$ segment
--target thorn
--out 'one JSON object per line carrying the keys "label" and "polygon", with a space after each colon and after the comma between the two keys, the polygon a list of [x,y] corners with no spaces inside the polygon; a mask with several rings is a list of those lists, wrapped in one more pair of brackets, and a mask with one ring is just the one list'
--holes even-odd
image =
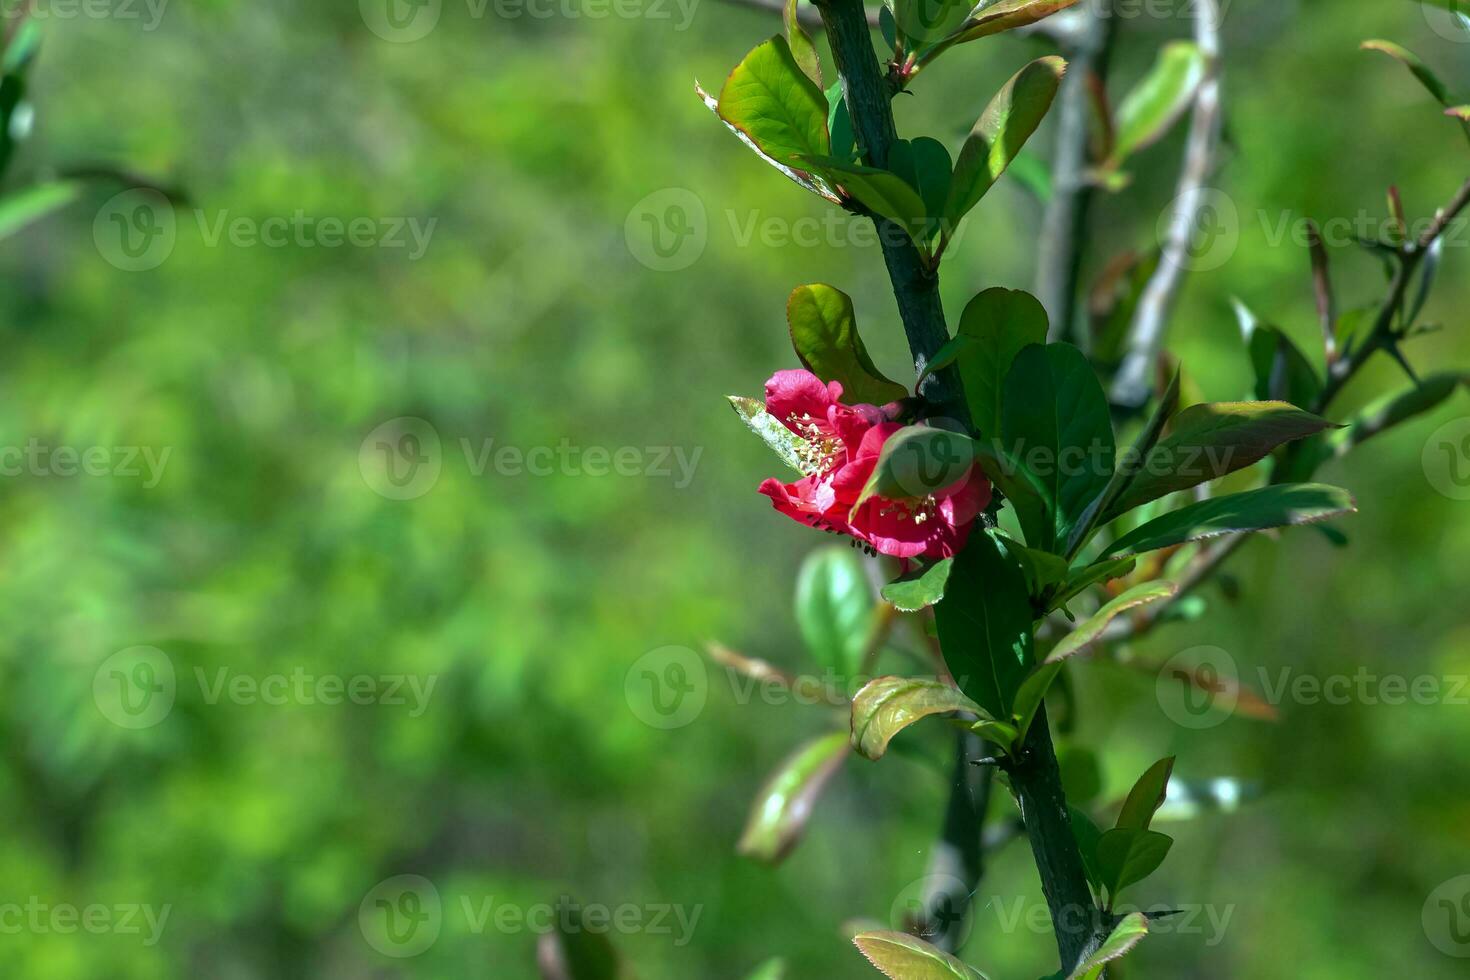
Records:
{"label": "thorn", "polygon": [[1421,381],[1411,365],[1396,343],[1390,343],[1384,347],[1387,352],[1402,368],[1417,387],[1421,385]]}

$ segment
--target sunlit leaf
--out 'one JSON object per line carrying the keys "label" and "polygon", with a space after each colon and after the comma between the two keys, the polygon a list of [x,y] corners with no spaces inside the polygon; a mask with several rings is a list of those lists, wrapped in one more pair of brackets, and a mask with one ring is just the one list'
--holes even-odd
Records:
{"label": "sunlit leaf", "polygon": [[903,612],[915,612],[933,605],[942,599],[954,559],[943,559],[909,573],[883,587],[881,591],[882,598]]}
{"label": "sunlit leaf", "polygon": [[1015,721],[1019,739],[1024,740],[1032,722],[1044,701],[1045,696],[1064,665],[1058,661],[1045,663],[1035,669],[1021,685],[1016,695],[1012,710],[1012,716]]}
{"label": "sunlit leaf", "polygon": [[748,136],[763,153],[780,163],[788,165],[796,156],[826,156],[831,148],[827,126],[827,102],[821,89],[801,70],[786,39],[778,35],[752,50],[729,76],[718,98],[717,111],[726,122]]}
{"label": "sunlit leaf", "polygon": [[889,931],[861,933],[853,939],[858,948],[875,968],[893,980],[986,980],[985,976],[955,957],[909,934]]}
{"label": "sunlit leaf", "polygon": [[794,349],[803,365],[824,381],[837,381],[843,385],[843,401],[849,403],[883,404],[908,396],[907,389],[883,376],[871,359],[857,329],[852,301],[845,293],[829,285],[819,283],[799,286],[790,294],[787,304],[787,319]]}
{"label": "sunlit leaf", "polygon": [[805,469],[802,463],[803,454],[807,451],[807,443],[778,419],[766,411],[764,403],[760,400],[738,396],[727,396],[730,403],[745,424],[784,462],[793,469],[805,475]]}
{"label": "sunlit leaf", "polygon": [[922,248],[926,247],[928,220],[927,210],[919,193],[903,178],[889,171],[850,163],[829,156],[805,155],[800,158],[833,184],[839,185],[854,199],[873,214],[896,223]]}
{"label": "sunlit leaf", "polygon": [[1186,41],[1175,41],[1164,45],[1150,71],[1122,100],[1115,115],[1115,138],[1111,164],[1115,166],[1133,154],[1159,140],[1187,110],[1205,76],[1206,61],[1197,44]]}
{"label": "sunlit leaf", "polygon": [[748,134],[720,116],[718,100],[706,91],[696,82],[695,90],[701,100],[721,121],[735,135],[760,158],[799,186],[833,203],[841,203],[840,197],[819,179],[804,171],[796,169],[788,163],[777,160],[763,150]]}
{"label": "sunlit leaf", "polygon": [[80,181],[58,180],[35,184],[10,192],[0,199],[0,240],[7,238],[43,217],[67,205],[76,199],[81,189]]}
{"label": "sunlit leaf", "polygon": [[795,612],[800,633],[808,650],[821,666],[841,677],[850,677],[861,671],[863,654],[872,625],[875,600],[860,557],[848,547],[824,546],[808,555],[798,574],[795,596]]}
{"label": "sunlit leaf", "polygon": [[935,679],[891,677],[877,678],[864,686],[853,699],[851,717],[851,743],[863,757],[876,760],[884,755],[891,740],[902,730],[930,716],[955,712],[968,712],[983,720],[993,720],[985,710],[952,685]]}
{"label": "sunlit leaf", "polygon": [[824,788],[850,754],[848,733],[839,731],[822,736],[805,744],[783,762],[756,795],[751,812],[737,847],[738,853],[764,862],[777,863],[790,853],[804,833],[816,802]]}
{"label": "sunlit leaf", "polygon": [[1109,963],[1121,958],[1133,949],[1149,932],[1148,916],[1141,912],[1134,912],[1125,916],[1096,951],[1084,959],[1071,974],[1068,980],[1096,980],[1101,977]]}
{"label": "sunlit leaf", "polygon": [[1082,623],[1055,646],[1047,657],[1046,663],[1060,662],[1076,654],[1098,639],[1114,619],[1123,614],[1146,605],[1171,598],[1177,594],[1178,587],[1170,582],[1150,582],[1133,587],[1105,604],[1094,614]]}
{"label": "sunlit leaf", "polygon": [[787,0],[782,13],[787,42],[795,62],[805,75],[820,89],[822,85],[822,75],[819,57],[812,39],[799,22],[797,14],[799,0]]}
{"label": "sunlit leaf", "polygon": [[1016,158],[1027,141],[1039,126],[1052,104],[1067,64],[1061,57],[1051,56],[1032,62],[1011,78],[989,104],[973,128],[959,155],[943,212],[951,234],[960,221],[982,198]]}

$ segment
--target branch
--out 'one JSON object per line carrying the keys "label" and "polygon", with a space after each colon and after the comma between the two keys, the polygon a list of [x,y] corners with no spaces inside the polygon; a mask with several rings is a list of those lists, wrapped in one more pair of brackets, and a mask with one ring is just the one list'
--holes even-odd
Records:
{"label": "branch", "polygon": [[1087,220],[1094,188],[1088,176],[1089,122],[1091,114],[1089,87],[1092,78],[1105,79],[1117,19],[1113,14],[1111,0],[1101,0],[1078,11],[1081,27],[1068,33],[1064,50],[1069,66],[1058,100],[1058,131],[1052,169],[1053,196],[1044,218],[1038,259],[1037,292],[1050,317],[1050,340],[1070,338],[1075,324]]}
{"label": "branch", "polygon": [[1186,270],[1185,265],[1205,198],[1205,184],[1213,171],[1220,142],[1222,126],[1222,62],[1218,27],[1221,14],[1218,0],[1201,0],[1195,23],[1195,40],[1205,60],[1206,72],[1196,95],[1173,212],[1163,241],[1160,262],[1142,294],[1130,330],[1130,343],[1112,390],[1112,403],[1127,408],[1142,408],[1153,388],[1151,379],[1172,307]]}
{"label": "branch", "polygon": [[[879,63],[861,0],[825,0],[817,6],[823,18],[858,143],[868,165],[886,170],[889,148],[897,138],[888,85]],[[885,261],[917,373],[922,375],[931,359],[949,339],[935,271],[927,268],[913,242],[901,227],[884,219],[876,219]],[[938,413],[968,426],[969,415],[956,368],[952,366],[927,375],[918,393],[933,405]]]}
{"label": "branch", "polygon": [[947,952],[956,953],[964,934],[963,925],[970,905],[984,873],[984,848],[982,837],[993,784],[993,768],[970,765],[971,760],[986,754],[985,742],[973,733],[959,733],[953,778],[941,836],[930,859],[926,876],[932,884],[923,898],[922,920],[918,923],[923,938]]}
{"label": "branch", "polygon": [[[784,0],[723,0],[733,5],[749,7],[773,13],[779,16],[783,14],[785,6]],[[822,16],[815,7],[798,5],[797,20],[805,27],[813,29],[821,29],[825,28]],[[875,29],[879,27],[878,7],[866,10],[866,18],[870,28]]]}

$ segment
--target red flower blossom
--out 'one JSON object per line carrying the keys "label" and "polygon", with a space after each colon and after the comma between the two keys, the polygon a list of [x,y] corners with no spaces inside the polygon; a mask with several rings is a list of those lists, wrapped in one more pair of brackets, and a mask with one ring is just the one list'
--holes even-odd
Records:
{"label": "red flower blossom", "polygon": [[766,410],[805,441],[801,459],[805,476],[789,485],[773,478],[763,482],[759,489],[780,512],[809,525],[850,536],[879,553],[907,559],[912,557],[947,558],[963,547],[977,514],[989,503],[992,488],[975,465],[961,479],[933,494],[901,500],[872,497],[853,510],[874,470],[886,440],[905,427],[894,421],[898,406],[846,405],[839,402],[843,388],[837,381],[825,384],[807,370],[780,371],[766,383]]}

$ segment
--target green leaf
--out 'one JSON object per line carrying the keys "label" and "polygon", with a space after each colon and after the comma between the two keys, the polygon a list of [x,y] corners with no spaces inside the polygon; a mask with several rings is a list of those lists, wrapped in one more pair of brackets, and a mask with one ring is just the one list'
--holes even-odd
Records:
{"label": "green leaf", "polygon": [[872,624],[875,602],[860,558],[850,548],[827,546],[813,551],[801,565],[795,592],[795,612],[800,633],[807,648],[820,665],[843,677],[850,677],[862,670],[862,658]]}
{"label": "green leaf", "polygon": [[975,443],[967,435],[929,425],[913,425],[899,430],[884,442],[873,471],[851,510],[852,515],[875,497],[891,500],[911,500],[933,495],[965,479],[975,462]]}
{"label": "green leaf", "polygon": [[1166,799],[1168,783],[1175,763],[1175,757],[1168,757],[1154,764],[1140,777],[1131,790],[1122,807],[1115,826],[1119,828],[1131,828],[1148,831],[1153,815]]}
{"label": "green leaf", "polygon": [[1074,744],[1067,744],[1059,750],[1059,767],[1066,799],[1076,805],[1084,805],[1095,799],[1102,790],[1102,773],[1096,754],[1087,748]]}
{"label": "green leaf", "polygon": [[1377,51],[1387,55],[1403,64],[1429,93],[1443,106],[1447,108],[1453,107],[1459,101],[1451,91],[1419,57],[1398,44],[1384,40],[1367,40],[1360,45],[1362,50]]}
{"label": "green leaf", "polygon": [[1122,558],[1100,561],[1082,568],[1072,573],[1061,590],[1051,604],[1051,608],[1059,608],[1092,586],[1126,576],[1132,571],[1136,564],[1136,558]]}
{"label": "green leaf", "polygon": [[63,207],[76,199],[81,189],[80,181],[58,180],[34,184],[9,193],[0,199],[0,240],[10,237],[39,219]]}
{"label": "green leaf", "polygon": [[1094,889],[1101,889],[1102,881],[1097,859],[1097,849],[1102,833],[1092,819],[1082,810],[1075,806],[1069,805],[1070,823],[1080,851],[1087,879]]}
{"label": "green leaf", "polygon": [[624,975],[619,956],[604,930],[597,930],[584,923],[581,906],[572,902],[566,907],[564,915],[554,916],[553,929],[539,939],[538,960],[543,966],[543,975],[554,980],[617,980]]}
{"label": "green leaf", "polygon": [[797,14],[798,0],[787,0],[783,12],[783,19],[786,37],[794,61],[806,76],[820,89],[822,85],[822,75],[819,57],[812,39],[799,22]]}
{"label": "green leaf", "polygon": [[1334,426],[1328,421],[1285,402],[1265,401],[1261,402],[1210,403],[1191,406],[1174,418],[1169,436],[1149,451],[1127,489],[1102,517],[1103,524],[1149,501],[1214,480],[1257,463],[1281,445],[1319,433]]}
{"label": "green leaf", "polygon": [[974,4],[973,0],[894,0],[894,19],[898,36],[905,40],[905,48],[910,54],[922,51],[950,35],[963,23]]}
{"label": "green leaf", "polygon": [[921,249],[926,249],[928,220],[927,211],[919,193],[905,179],[890,171],[849,163],[830,156],[804,155],[800,159],[809,163],[829,181],[840,186],[871,213],[899,224]]}
{"label": "green leaf", "polygon": [[932,219],[942,215],[951,184],[952,164],[948,151],[939,141],[926,137],[920,137],[913,140],[897,140],[891,145],[888,161],[889,169],[902,178],[918,192],[924,204],[925,214]]}
{"label": "green leaf", "polygon": [[708,93],[696,81],[694,90],[701,100],[731,132],[760,158],[799,186],[833,203],[842,204],[841,198],[819,178],[776,159],[762,149],[747,133],[723,118],[720,113],[718,99]]}
{"label": "green leaf", "polygon": [[1029,592],[1034,599],[1042,599],[1068,578],[1069,567],[1066,561],[1059,556],[1026,547],[997,532],[997,537],[1008,554],[1016,560],[1025,574]]}
{"label": "green leaf", "polygon": [[845,293],[829,285],[818,283],[796,287],[787,300],[787,317],[793,346],[802,364],[825,382],[838,381],[844,386],[843,402],[881,404],[907,397],[907,389],[883,376],[871,359],[858,332],[852,301]]}
{"label": "green leaf", "polygon": [[1133,912],[1123,918],[1099,948],[1078,965],[1068,980],[1096,980],[1101,977],[1108,963],[1119,959],[1131,951],[1149,932],[1148,918],[1143,912]]}
{"label": "green leaf", "polygon": [[882,598],[903,612],[915,612],[933,605],[942,599],[954,559],[943,559],[905,575],[883,587],[881,591]]}
{"label": "green leaf", "polygon": [[1371,438],[1395,427],[1435,408],[1446,400],[1460,387],[1470,388],[1470,374],[1459,372],[1446,372],[1425,377],[1417,386],[1375,400],[1352,417],[1346,425],[1329,437],[1329,444],[1336,455],[1342,455]]}
{"label": "green leaf", "polygon": [[897,51],[897,31],[896,20],[892,9],[889,5],[885,4],[879,7],[879,26],[881,34],[891,53]]}
{"label": "green leaf", "polygon": [[1179,591],[1176,584],[1165,582],[1151,582],[1136,586],[1108,602],[1056,645],[1046,659],[1046,663],[1059,663],[1076,654],[1099,638],[1110,623],[1120,615],[1134,609],[1173,597]]}
{"label": "green leaf", "polygon": [[773,958],[764,963],[748,976],[745,980],[784,980],[787,976],[787,965],[785,960],[780,958]]}
{"label": "green leaf", "polygon": [[1181,371],[1176,370],[1170,384],[1150,419],[1128,452],[1116,460],[1114,472],[1103,492],[1094,499],[1078,522],[1067,543],[1066,555],[1075,556],[1087,542],[1095,528],[1105,521],[1103,515],[1113,509],[1116,502],[1129,492],[1139,472],[1141,463],[1148,459],[1166,424],[1174,414],[1180,398]]}
{"label": "green leaf", "polygon": [[1173,839],[1161,833],[1130,827],[1112,829],[1102,834],[1097,843],[1096,852],[1097,869],[1101,883],[1107,890],[1110,904],[1116,903],[1121,892],[1129,886],[1145,879],[1161,866],[1172,846]]}
{"label": "green leaf", "polygon": [[1116,134],[1113,152],[1108,167],[1115,168],[1131,155],[1159,140],[1187,110],[1205,76],[1206,61],[1197,44],[1185,41],[1175,41],[1164,45],[1149,73],[1125,96],[1116,113]]}
{"label": "green leaf", "polygon": [[861,933],[854,938],[854,942],[862,953],[877,970],[894,980],[986,980],[985,976],[955,957],[909,934],[889,931]]}
{"label": "green leaf", "polygon": [[851,743],[858,753],[871,760],[877,760],[884,755],[891,740],[904,729],[927,717],[959,711],[972,713],[981,720],[994,720],[983,708],[951,684],[932,679],[887,676],[873,680],[863,687],[853,699],[851,713]]}
{"label": "green leaf", "polygon": [[806,470],[801,462],[807,452],[807,443],[778,419],[766,411],[764,403],[760,400],[737,396],[727,396],[730,403],[745,424],[790,467],[806,476]]}
{"label": "green leaf", "polygon": [[1016,561],[1003,553],[993,537],[978,530],[955,559],[944,599],[935,608],[937,628],[947,666],[963,691],[996,718],[1009,718],[1016,694],[1034,664],[1032,618],[1025,576]]}
{"label": "green leaf", "polygon": [[818,797],[850,753],[847,732],[838,731],[817,738],[803,745],[783,762],[758,792],[737,848],[739,854],[769,863],[778,863],[788,855],[803,835]]}
{"label": "green leaf", "polygon": [[841,81],[837,80],[825,92],[828,103],[828,126],[831,142],[831,157],[846,163],[854,162],[857,154],[856,140],[849,111],[847,107]]}
{"label": "green leaf", "polygon": [[748,136],[761,151],[776,161],[787,164],[797,156],[826,156],[831,149],[827,126],[827,103],[822,91],[800,68],[787,41],[778,35],[754,49],[731,73],[718,98],[718,114],[730,125]]}
{"label": "green leaf", "polygon": [[1030,25],[1074,5],[1079,0],[1001,0],[980,10],[975,11],[959,30],[945,41],[951,43],[963,43]]}
{"label": "green leaf", "polygon": [[1346,491],[1322,484],[1287,484],[1271,486],[1194,503],[1155,519],[1124,535],[1106,549],[1106,556],[1132,555],[1229,533],[1250,532],[1277,527],[1301,525],[1357,511],[1353,498]]}
{"label": "green leaf", "polygon": [[1242,332],[1246,340],[1256,380],[1255,393],[1258,401],[1286,401],[1303,408],[1313,406],[1323,387],[1313,366],[1289,337],[1278,328],[1261,323],[1255,315],[1237,299],[1233,301]]}
{"label": "green leaf", "polygon": [[1004,383],[1017,355],[1028,346],[1044,344],[1048,328],[1048,316],[1040,301],[1027,292],[996,287],[981,292],[968,303],[961,317],[955,340],[965,339],[966,343],[958,351],[957,362],[973,424],[983,436],[993,438],[1000,434],[1001,409]]}
{"label": "green leaf", "polygon": [[1003,443],[1040,488],[1051,517],[1050,527],[1034,528],[1038,539],[1032,540],[1033,528],[1026,528],[1028,546],[1054,552],[1067,538],[1094,498],[1104,491],[1114,469],[1115,447],[1107,399],[1092,367],[1080,350],[1066,343],[1026,347],[1016,357],[1004,383],[1001,432]]}
{"label": "green leaf", "polygon": [[960,153],[942,212],[947,223],[946,233],[950,234],[967,213],[979,202],[1015,159],[1050,109],[1066,69],[1066,62],[1060,57],[1050,56],[1030,63],[1008,81],[991,101],[973,128]]}
{"label": "green leaf", "polygon": [[1049,689],[1065,664],[1059,661],[1045,663],[1032,672],[1022,684],[1016,695],[1012,715],[1015,721],[1019,740],[1024,740],[1032,722],[1039,710]]}

